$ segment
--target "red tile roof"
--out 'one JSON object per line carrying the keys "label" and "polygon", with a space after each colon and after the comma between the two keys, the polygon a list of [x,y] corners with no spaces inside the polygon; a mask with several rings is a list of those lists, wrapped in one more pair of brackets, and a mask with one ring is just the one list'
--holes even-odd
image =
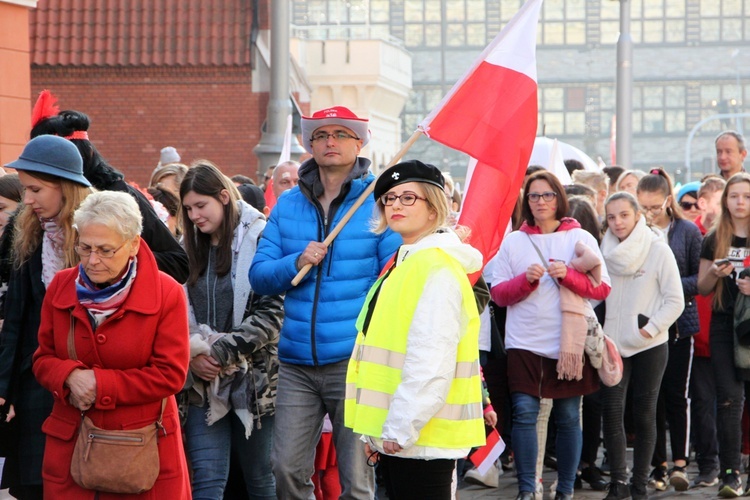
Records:
{"label": "red tile roof", "polygon": [[30,29],[32,65],[110,66],[198,66],[243,65],[250,63],[250,38],[252,15],[251,2],[240,0],[39,0],[37,9],[31,9]]}

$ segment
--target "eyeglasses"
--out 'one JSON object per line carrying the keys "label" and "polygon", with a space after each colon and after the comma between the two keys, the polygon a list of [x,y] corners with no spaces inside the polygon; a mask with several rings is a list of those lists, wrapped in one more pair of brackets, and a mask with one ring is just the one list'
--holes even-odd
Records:
{"label": "eyeglasses", "polygon": [[686,211],[689,210],[698,209],[699,207],[697,202],[691,202],[683,201],[679,203],[681,208]]}
{"label": "eyeglasses", "polygon": [[359,140],[360,138],[349,134],[345,132],[341,131],[337,131],[332,133],[321,132],[314,134],[310,140],[312,142],[317,142],[319,143],[328,141],[329,137],[331,137],[337,141],[342,141],[348,139],[352,139]]}
{"label": "eyeglasses", "polygon": [[657,216],[660,215],[665,208],[669,198],[666,198],[660,207],[642,207],[641,210],[644,214],[649,213],[653,216]]}
{"label": "eyeglasses", "polygon": [[385,206],[392,206],[398,199],[403,206],[413,206],[417,200],[426,200],[426,198],[417,196],[416,194],[407,192],[401,195],[387,194],[381,196],[380,199],[381,203]]}
{"label": "eyeglasses", "polygon": [[557,198],[557,192],[547,191],[549,192],[537,193],[527,193],[527,197],[531,203],[538,203],[542,198],[546,202],[550,202]]}
{"label": "eyeglasses", "polygon": [[101,259],[110,259],[114,257],[117,251],[123,248],[127,242],[127,241],[115,249],[110,249],[102,250],[104,249],[94,250],[91,246],[86,246],[76,243],[74,247],[75,252],[81,257],[87,258],[93,253],[97,255]]}

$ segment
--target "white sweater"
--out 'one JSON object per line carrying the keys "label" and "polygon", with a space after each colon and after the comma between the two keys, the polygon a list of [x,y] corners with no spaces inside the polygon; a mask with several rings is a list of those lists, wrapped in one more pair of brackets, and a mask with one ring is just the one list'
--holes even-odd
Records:
{"label": "white sweater", "polygon": [[[668,329],[684,311],[684,296],[678,267],[673,252],[662,238],[646,226],[645,217],[641,217],[630,235],[622,242],[608,230],[603,239],[601,248],[611,279],[611,291],[606,300],[606,315],[604,331],[616,344],[622,357],[628,357],[662,344],[668,341]],[[647,339],[640,334],[638,324],[639,313],[650,319],[644,328],[651,337]]]}

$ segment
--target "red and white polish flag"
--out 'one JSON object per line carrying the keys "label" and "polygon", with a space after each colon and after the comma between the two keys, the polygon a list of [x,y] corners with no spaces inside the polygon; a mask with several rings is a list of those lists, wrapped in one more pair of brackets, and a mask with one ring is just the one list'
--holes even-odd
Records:
{"label": "red and white polish flag", "polygon": [[479,474],[483,476],[501,455],[505,448],[505,444],[497,430],[493,428],[491,432],[487,436],[485,445],[479,448],[469,456],[470,461],[474,464]]}
{"label": "red and white polish flag", "polygon": [[536,32],[542,0],[528,0],[499,34],[486,48],[467,73],[459,80],[436,108],[420,123],[419,128],[428,137],[449,147],[464,152],[477,161],[467,174],[465,194],[458,224],[471,228],[470,243],[484,254],[484,264],[497,252],[516,203],[534,143],[537,127]]}

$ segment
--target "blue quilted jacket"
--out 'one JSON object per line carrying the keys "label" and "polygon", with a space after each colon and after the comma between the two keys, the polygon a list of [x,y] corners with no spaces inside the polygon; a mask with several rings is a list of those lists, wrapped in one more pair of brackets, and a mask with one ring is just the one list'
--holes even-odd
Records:
{"label": "blue quilted jacket", "polygon": [[675,219],[668,230],[669,245],[674,254],[680,273],[685,300],[685,309],[677,321],[677,325],[680,338],[688,337],[697,334],[700,328],[695,297],[697,293],[697,284],[701,247],[703,238],[697,226],[688,220],[682,219]]}
{"label": "blue quilted jacket", "polygon": [[269,218],[249,272],[252,289],[263,295],[286,293],[284,304],[285,318],[280,334],[279,357],[282,362],[303,365],[326,365],[350,358],[357,332],[354,324],[367,294],[382,268],[402,243],[401,237],[389,230],[379,236],[371,232],[370,223],[376,210],[374,196],[369,196],[330,246],[326,256],[319,266],[314,267],[297,287],[291,287],[291,280],[297,275],[296,261],[310,241],[323,241],[360,195],[375,178],[368,170],[370,160],[359,158],[337,198],[330,205],[328,222],[317,198],[322,192],[317,165],[312,158],[301,164],[299,185],[281,195]]}

